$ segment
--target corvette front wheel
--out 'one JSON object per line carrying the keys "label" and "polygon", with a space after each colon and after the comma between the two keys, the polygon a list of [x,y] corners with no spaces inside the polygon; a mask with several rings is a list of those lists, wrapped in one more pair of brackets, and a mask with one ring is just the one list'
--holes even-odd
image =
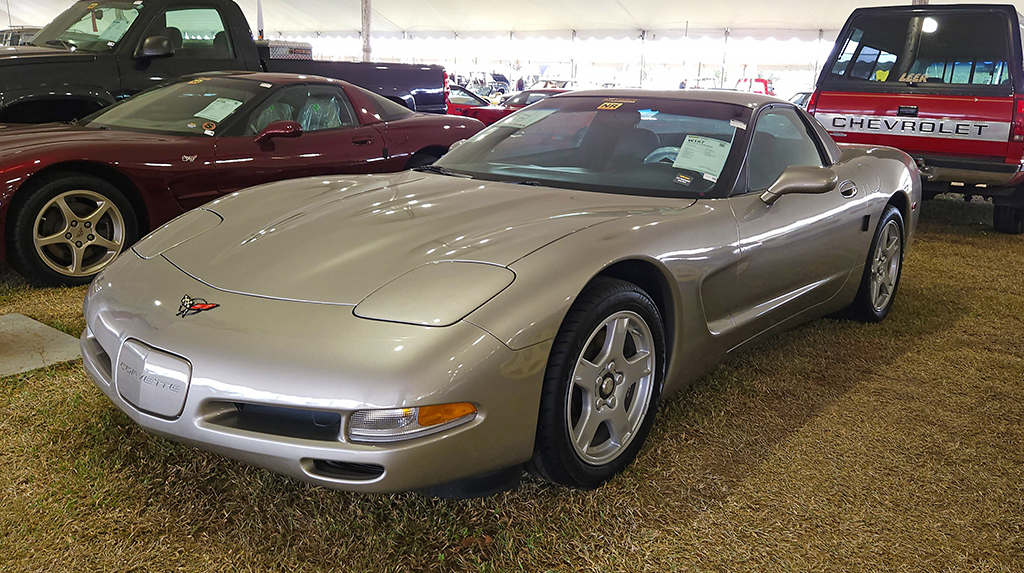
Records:
{"label": "corvette front wheel", "polygon": [[555,484],[588,489],[598,487],[621,471],[636,457],[650,430],[660,401],[665,369],[665,337],[662,317],[651,297],[636,285],[615,279],[599,279],[586,289],[570,309],[554,342],[545,375],[534,455],[527,466],[532,473]]}

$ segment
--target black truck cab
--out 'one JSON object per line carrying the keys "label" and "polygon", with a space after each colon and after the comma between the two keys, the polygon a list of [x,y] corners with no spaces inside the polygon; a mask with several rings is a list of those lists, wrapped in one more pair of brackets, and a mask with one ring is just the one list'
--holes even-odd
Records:
{"label": "black truck cab", "polygon": [[244,14],[234,0],[82,0],[74,4],[32,38],[31,44],[0,52],[0,123],[35,123],[78,119],[118,100],[180,76],[211,71],[236,70],[309,73],[346,80],[385,95],[417,111],[444,112],[444,70],[438,66],[407,66],[392,64],[382,67],[343,62],[314,62],[308,50],[303,61],[262,59]]}

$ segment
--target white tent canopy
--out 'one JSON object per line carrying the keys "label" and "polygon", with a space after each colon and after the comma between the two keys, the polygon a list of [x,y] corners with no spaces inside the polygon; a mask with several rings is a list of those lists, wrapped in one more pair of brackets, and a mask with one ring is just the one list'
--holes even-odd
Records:
{"label": "white tent canopy", "polygon": [[[516,3],[504,0],[373,0],[373,35],[415,37],[493,37],[497,36],[566,38],[575,33],[577,38],[634,38],[645,32],[648,38],[721,37],[727,27],[732,37],[817,39],[820,30],[834,36],[852,10],[858,6],[894,4],[899,2],[870,0],[525,0]],[[359,0],[263,0],[267,36],[318,33],[323,36],[354,36],[361,29]],[[14,25],[43,25],[71,4],[71,0],[9,0],[10,18]],[[257,0],[238,0],[255,31]],[[0,22],[7,23],[6,4],[0,3]]]}

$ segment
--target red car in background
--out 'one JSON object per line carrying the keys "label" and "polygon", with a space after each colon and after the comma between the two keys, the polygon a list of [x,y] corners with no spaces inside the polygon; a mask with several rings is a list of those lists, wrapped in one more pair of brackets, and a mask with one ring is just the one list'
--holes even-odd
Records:
{"label": "red car in background", "polygon": [[461,86],[457,85],[451,85],[450,90],[448,106],[448,114],[455,115],[468,116],[467,111],[472,108],[476,108],[490,106],[490,102],[476,94]]}
{"label": "red car in background", "polygon": [[483,107],[473,107],[465,109],[461,115],[478,119],[486,125],[492,124],[522,108],[554,95],[572,90],[558,89],[542,89],[540,90],[526,90],[511,97],[502,104]]}
{"label": "red car in background", "polygon": [[737,91],[770,95],[774,96],[775,94],[771,80],[760,78],[743,78],[738,81],[736,87]]}
{"label": "red car in background", "polygon": [[224,194],[268,182],[298,177],[399,171],[432,163],[456,141],[471,137],[484,127],[477,120],[415,113],[383,97],[342,81],[313,76],[231,72],[195,76],[142,93],[81,120],[80,124],[52,124],[37,126],[0,126],[0,202],[0,256],[33,282],[55,285],[85,284],[142,235],[180,214]]}

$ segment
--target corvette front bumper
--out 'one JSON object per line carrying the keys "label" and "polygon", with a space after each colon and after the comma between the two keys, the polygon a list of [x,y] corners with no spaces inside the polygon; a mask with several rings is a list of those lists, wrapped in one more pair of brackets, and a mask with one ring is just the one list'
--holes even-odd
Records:
{"label": "corvette front bumper", "polygon": [[[513,351],[485,331],[464,321],[439,329],[363,319],[353,316],[352,306],[317,304],[255,297],[218,290],[192,278],[161,257],[144,260],[129,251],[99,276],[91,287],[84,304],[87,327],[80,338],[85,367],[97,386],[113,403],[147,431],[296,478],[334,488],[367,492],[392,492],[419,489],[492,472],[524,462],[532,455],[547,344]],[[346,430],[349,418],[356,410],[423,406],[468,401],[476,406],[479,414],[470,422],[438,434],[395,443],[363,444],[350,442]],[[210,310],[182,317],[177,314],[183,295],[218,305]]]}

